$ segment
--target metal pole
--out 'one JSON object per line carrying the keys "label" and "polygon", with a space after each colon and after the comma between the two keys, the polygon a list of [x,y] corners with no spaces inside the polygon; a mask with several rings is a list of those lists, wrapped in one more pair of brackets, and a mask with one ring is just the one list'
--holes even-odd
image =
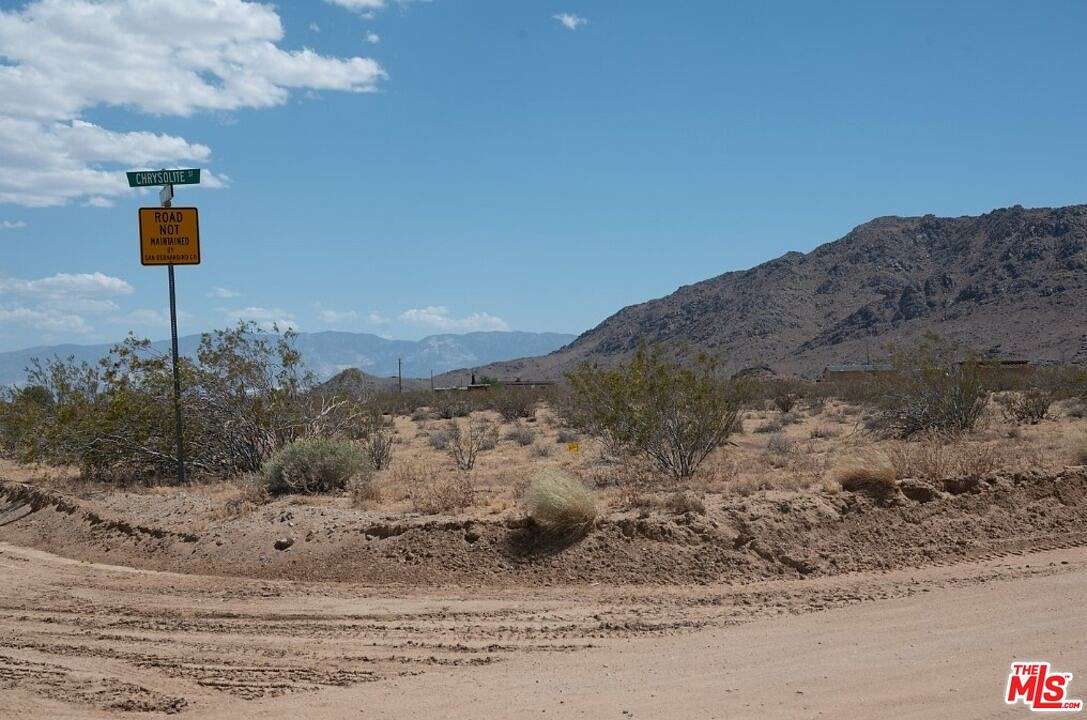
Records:
{"label": "metal pole", "polygon": [[[176,448],[177,470],[178,485],[183,485],[185,481],[185,460],[184,455],[182,413],[180,394],[180,380],[176,301],[174,264],[169,264],[168,269],[171,333],[172,366],[173,372]],[[171,207],[171,201],[165,199],[161,202],[163,207]],[[170,193],[172,197],[172,187],[170,187]]]}
{"label": "metal pole", "polygon": [[398,392],[402,393],[402,359],[398,357]]}

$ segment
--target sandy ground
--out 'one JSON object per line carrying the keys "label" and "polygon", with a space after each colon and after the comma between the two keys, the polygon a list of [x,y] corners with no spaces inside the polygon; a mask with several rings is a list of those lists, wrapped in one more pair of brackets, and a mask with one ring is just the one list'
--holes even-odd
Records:
{"label": "sandy ground", "polygon": [[[356,585],[240,579],[173,574],[73,561],[35,550],[0,543],[0,717],[37,718],[185,717],[192,718],[368,718],[651,717],[655,718],[816,717],[1023,717],[1027,711],[1002,705],[1002,687],[1011,659],[1046,659],[1075,674],[1087,673],[1087,614],[1081,601],[1087,586],[1087,550],[1077,547],[920,569],[712,586],[413,591],[402,596]],[[1072,682],[1076,697],[1087,695],[1087,686]]]}

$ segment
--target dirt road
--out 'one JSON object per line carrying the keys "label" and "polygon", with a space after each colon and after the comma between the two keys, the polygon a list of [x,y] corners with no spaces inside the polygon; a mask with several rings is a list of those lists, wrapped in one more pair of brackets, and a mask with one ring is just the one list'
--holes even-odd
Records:
{"label": "dirt road", "polygon": [[[176,713],[189,718],[290,718],[729,717],[1024,717],[1030,713],[1002,705],[1002,685],[1012,658],[1049,659],[1060,668],[1087,677],[1087,614],[1081,601],[1087,586],[1087,550],[1072,548],[920,570],[709,587],[418,592],[381,591],[344,584],[297,583],[179,575],[70,561],[44,552],[0,545],[0,717],[51,718],[159,717]],[[1075,680],[1076,697],[1087,695],[1087,685]]]}

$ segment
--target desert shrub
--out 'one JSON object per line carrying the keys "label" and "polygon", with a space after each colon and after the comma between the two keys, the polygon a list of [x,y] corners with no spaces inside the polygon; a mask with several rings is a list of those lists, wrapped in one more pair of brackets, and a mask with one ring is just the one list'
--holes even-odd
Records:
{"label": "desert shrub", "polygon": [[527,388],[498,386],[491,390],[490,404],[501,416],[505,421],[512,421],[522,418],[529,418],[534,416],[536,406],[539,400],[539,393]]}
{"label": "desert shrub", "polygon": [[785,436],[779,433],[775,433],[769,437],[766,449],[767,453],[783,455],[787,455],[793,452],[795,448],[795,444]]}
{"label": "desert shrub", "polygon": [[1008,421],[1019,423],[1036,424],[1048,416],[1050,407],[1054,400],[1052,394],[1046,390],[1032,387],[1016,391],[1004,392],[994,397],[1004,416]]}
{"label": "desert shrub", "polygon": [[392,433],[385,429],[375,429],[369,433],[363,442],[363,446],[369,463],[375,470],[381,470],[387,468],[391,462],[394,437]]}
{"label": "desert shrub", "polygon": [[439,418],[447,420],[468,416],[472,410],[472,405],[466,394],[458,392],[445,392],[436,394],[434,402],[434,410]]}
{"label": "desert shrub", "polygon": [[782,426],[786,426],[801,423],[802,419],[799,415],[793,412],[782,412],[779,417],[779,421]]}
{"label": "desert shrub", "polygon": [[798,398],[794,393],[785,393],[775,395],[772,399],[774,406],[783,413],[791,413],[797,404]]}
{"label": "desert shrub", "polygon": [[779,418],[772,418],[761,423],[754,428],[753,432],[757,434],[778,433],[783,429],[784,425]]}
{"label": "desert shrub", "polygon": [[541,442],[537,442],[532,447],[532,454],[536,457],[541,458],[550,457],[554,451],[552,446]]}
{"label": "desert shrub", "polygon": [[894,496],[897,491],[897,472],[889,460],[878,453],[870,453],[865,458],[857,457],[848,459],[835,469],[832,478],[843,490],[864,494],[879,500],[886,500]]}
{"label": "desert shrub", "polygon": [[409,499],[415,512],[426,514],[437,514],[472,506],[475,496],[474,485],[470,476],[466,473],[457,473],[451,476],[442,476],[438,473],[425,468],[421,471],[409,468],[408,472],[401,474],[407,485]]}
{"label": "desert shrub", "polygon": [[246,474],[234,480],[234,490],[225,500],[220,516],[227,518],[239,517],[269,502],[271,498],[261,476],[254,474]]}
{"label": "desert shrub", "polygon": [[[173,477],[176,462],[172,367],[168,356],[155,351],[148,341],[129,336],[96,365],[55,358],[32,364],[28,374],[35,393],[27,397],[8,396],[0,404],[0,450],[22,461],[81,467],[84,475],[106,480],[135,475],[150,480]],[[190,471],[221,476],[257,471],[274,451],[300,436],[350,435],[357,427],[358,405],[314,392],[313,377],[302,369],[293,333],[271,334],[260,332],[253,324],[241,323],[234,328],[203,335],[193,358],[182,357],[180,363],[186,458]]]}
{"label": "desert shrub", "polygon": [[670,495],[666,502],[666,506],[673,512],[680,515],[690,512],[698,514],[706,514],[706,508],[703,498],[692,492],[683,492],[679,491]]}
{"label": "desert shrub", "polygon": [[448,431],[440,429],[429,432],[428,443],[432,449],[443,451],[448,449],[450,438]]}
{"label": "desert shrub", "polygon": [[471,470],[474,466],[479,453],[495,448],[497,440],[497,432],[493,423],[485,419],[476,417],[463,422],[451,421],[447,425],[448,444],[446,449],[460,470],[465,471]]}
{"label": "desert shrub", "polygon": [[346,486],[353,508],[364,508],[379,502],[381,495],[374,482],[374,474],[372,468],[364,466],[361,470],[349,479]]}
{"label": "desert shrub", "polygon": [[528,486],[524,499],[526,514],[545,534],[566,537],[583,535],[592,529],[598,513],[594,494],[578,480],[554,471],[545,471],[536,476]]}
{"label": "desert shrub", "polygon": [[327,493],[342,490],[350,478],[368,467],[367,460],[362,450],[353,442],[336,438],[308,437],[294,441],[272,454],[261,469],[267,491],[273,495],[290,493],[305,494]]}
{"label": "desert shrub", "polygon": [[995,444],[975,442],[962,442],[955,438],[930,432],[914,441],[889,446],[885,451],[894,466],[899,477],[912,477],[921,479],[936,485],[945,485],[950,481],[962,478],[980,478],[991,474],[1000,467],[1004,459]]}
{"label": "desert shrub", "polygon": [[830,425],[820,425],[810,431],[810,437],[814,439],[828,439],[838,437],[840,434],[840,430]]}
{"label": "desert shrub", "polygon": [[508,431],[505,436],[505,439],[514,442],[523,447],[531,445],[536,441],[536,433],[530,428],[522,426],[516,426]]}
{"label": "desert shrub", "polygon": [[916,348],[894,354],[894,371],[880,380],[882,391],[880,412],[872,418],[872,429],[891,436],[906,438],[928,431],[959,434],[973,429],[985,408],[989,394],[976,360],[970,356],[959,362],[956,348],[930,336]]}
{"label": "desert shrub", "polygon": [[412,411],[410,416],[412,421],[419,422],[424,422],[435,417],[428,407],[423,406],[416,408]]}
{"label": "desert shrub", "polygon": [[556,443],[561,444],[566,444],[579,441],[580,435],[575,430],[564,428],[559,430],[556,436]]}
{"label": "desert shrub", "polygon": [[747,399],[748,383],[721,380],[717,362],[703,355],[691,365],[685,366],[663,360],[658,353],[639,349],[628,363],[607,370],[584,364],[568,376],[572,389],[582,406],[590,428],[616,447],[647,457],[675,478],[689,478],[712,451],[723,443],[734,428],[742,403]]}

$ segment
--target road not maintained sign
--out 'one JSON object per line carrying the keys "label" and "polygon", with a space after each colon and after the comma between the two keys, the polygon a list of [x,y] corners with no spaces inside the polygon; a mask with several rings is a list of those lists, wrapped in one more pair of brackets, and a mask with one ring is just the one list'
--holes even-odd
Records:
{"label": "road not maintained sign", "polygon": [[200,171],[196,169],[153,170],[141,171],[126,171],[129,187],[137,187],[184,184],[200,184]]}
{"label": "road not maintained sign", "polygon": [[139,208],[141,265],[200,265],[200,252],[198,210],[194,207],[158,208]]}

